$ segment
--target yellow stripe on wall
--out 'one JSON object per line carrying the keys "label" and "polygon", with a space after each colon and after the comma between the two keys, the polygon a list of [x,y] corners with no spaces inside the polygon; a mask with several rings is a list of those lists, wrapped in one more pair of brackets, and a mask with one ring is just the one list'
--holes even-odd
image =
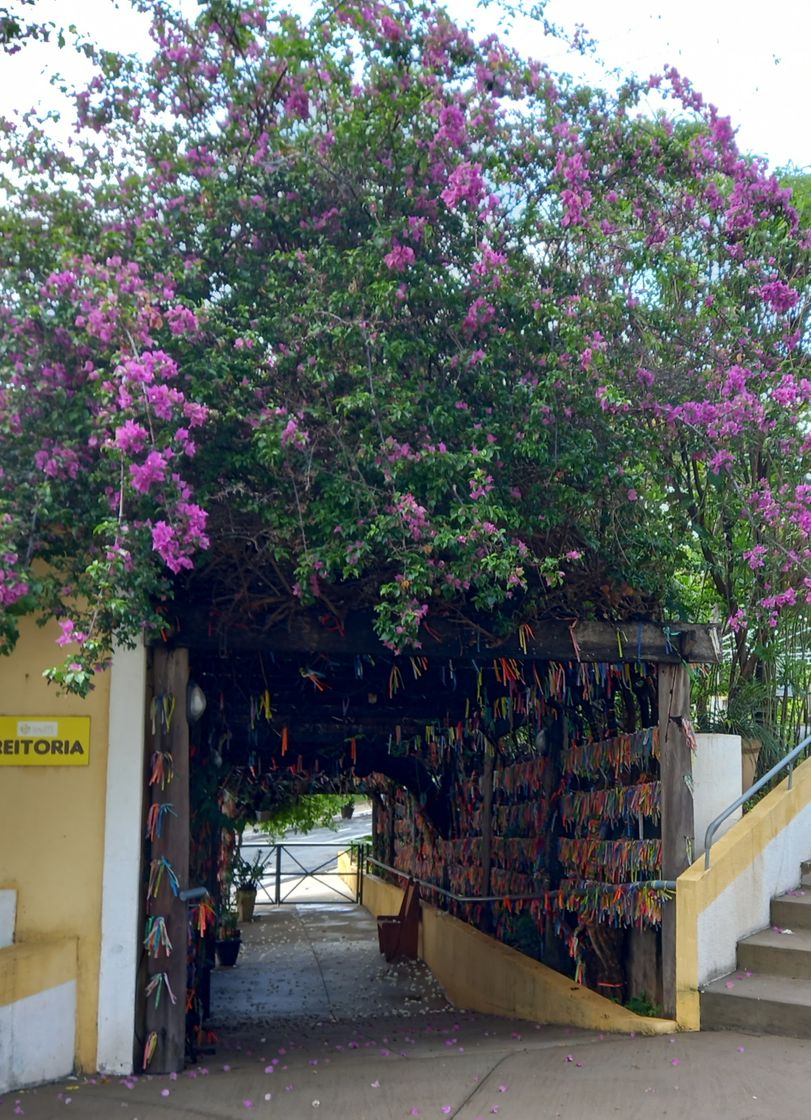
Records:
{"label": "yellow stripe on wall", "polygon": [[77,938],[17,944],[0,950],[0,1006],[5,1006],[43,992],[77,978]]}

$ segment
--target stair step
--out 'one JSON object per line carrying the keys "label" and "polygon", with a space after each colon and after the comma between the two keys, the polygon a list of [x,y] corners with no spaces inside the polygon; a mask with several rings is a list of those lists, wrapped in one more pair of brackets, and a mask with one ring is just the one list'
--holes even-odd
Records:
{"label": "stair step", "polygon": [[739,971],[712,983],[701,994],[701,1030],[718,1030],[725,1029],[811,1038],[811,980],[802,980],[774,974],[755,974],[744,978]]}
{"label": "stair step", "polygon": [[770,914],[772,925],[782,928],[798,929],[811,929],[811,891],[806,892],[800,887],[772,900]]}
{"label": "stair step", "polygon": [[811,980],[811,930],[799,928],[789,933],[781,933],[772,927],[758,932],[738,942],[737,953],[738,969],[761,973]]}

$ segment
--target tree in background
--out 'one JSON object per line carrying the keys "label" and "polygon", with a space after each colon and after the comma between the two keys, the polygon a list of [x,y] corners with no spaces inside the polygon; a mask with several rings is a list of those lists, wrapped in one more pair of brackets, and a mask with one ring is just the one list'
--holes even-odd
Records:
{"label": "tree in background", "polygon": [[[438,614],[500,634],[538,616],[658,617],[696,601],[673,576],[699,560],[714,599],[731,619],[739,677],[751,680],[758,650],[789,612],[804,613],[809,593],[808,232],[776,176],[737,150],[731,126],[675,71],[609,92],[578,87],[491,37],[479,42],[433,2],[345,3],[323,7],[308,24],[260,0],[211,0],[192,24],[163,2],[139,5],[153,14],[154,57],[148,61],[97,51],[98,76],[76,97],[76,136],[61,147],[33,117],[4,127],[2,430],[4,439],[0,600],[7,647],[21,611],[59,618],[68,659],[49,674],[68,688],[85,691],[112,644],[163,623],[155,608],[179,591],[270,625],[313,603],[338,624],[350,607],[369,607],[380,638],[393,649],[413,648]],[[671,113],[645,111],[651,88],[669,97]]]}

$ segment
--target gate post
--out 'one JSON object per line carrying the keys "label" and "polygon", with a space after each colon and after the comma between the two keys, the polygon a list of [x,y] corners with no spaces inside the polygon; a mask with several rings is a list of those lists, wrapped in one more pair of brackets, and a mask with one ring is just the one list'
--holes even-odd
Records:
{"label": "gate post", "polygon": [[163,917],[172,948],[170,956],[161,952],[147,957],[147,983],[157,978],[157,989],[147,997],[145,1016],[146,1037],[155,1034],[157,1043],[148,1069],[150,1073],[182,1072],[185,1060],[187,957],[187,906],[172,890],[169,869],[173,872],[180,890],[188,887],[190,814],[189,791],[189,732],[186,709],[186,693],[188,681],[188,651],[156,649],[153,656],[153,682],[151,750],[171,757],[171,780],[155,781],[149,787],[151,808],[171,804],[171,811],[158,809],[161,833],[151,840],[148,872],[152,871],[153,889],[146,905],[147,918]]}
{"label": "gate post", "polygon": [[[662,878],[675,881],[693,860],[694,823],[692,783],[692,752],[682,721],[690,718],[690,681],[685,665],[660,664],[658,674],[658,713],[662,794],[661,826],[662,844]],[[663,1001],[665,1016],[675,1017],[676,989],[676,906],[674,899],[664,902],[662,912],[662,967]]]}
{"label": "gate post", "polygon": [[281,864],[282,846],[277,843],[276,848],[275,875],[275,905],[281,905]]}

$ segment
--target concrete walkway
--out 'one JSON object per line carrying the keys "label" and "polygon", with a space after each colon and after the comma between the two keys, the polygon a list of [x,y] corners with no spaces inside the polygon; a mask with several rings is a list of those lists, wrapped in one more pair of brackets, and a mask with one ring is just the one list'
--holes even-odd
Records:
{"label": "concrete walkway", "polygon": [[254,922],[242,926],[243,946],[235,968],[216,968],[212,974],[211,1023],[218,1031],[290,1021],[330,1022],[390,1015],[414,1015],[448,1008],[445,996],[421,961],[387,964],[377,949],[376,923],[361,906],[340,903],[261,908]]}
{"label": "concrete walkway", "polygon": [[230,1120],[254,1116],[269,1120],[442,1120],[443,1116],[463,1120],[601,1120],[615,1116],[630,1120],[685,1116],[692,1120],[807,1120],[811,1112],[811,1042],[728,1033],[649,1038],[600,1035],[496,1019],[452,1010],[419,965],[387,967],[377,952],[374,922],[359,908],[299,908],[273,912],[245,930],[244,956],[236,969],[215,971],[212,1009],[219,1036],[215,1052],[178,1076],[77,1079],[0,1097],[0,1120],[18,1116],[47,1120],[64,1115],[79,1120]]}

